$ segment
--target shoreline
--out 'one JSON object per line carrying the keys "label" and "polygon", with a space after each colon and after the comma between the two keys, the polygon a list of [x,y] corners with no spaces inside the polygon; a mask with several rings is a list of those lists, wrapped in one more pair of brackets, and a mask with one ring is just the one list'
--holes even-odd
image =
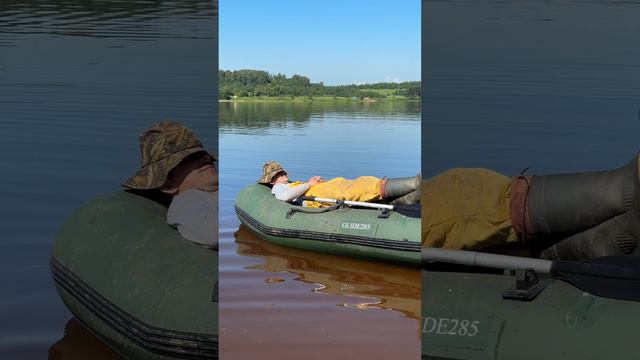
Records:
{"label": "shoreline", "polygon": [[218,99],[218,103],[246,103],[269,102],[288,102],[292,103],[319,102],[338,102],[345,103],[349,102],[356,103],[373,103],[382,102],[405,101],[420,101],[420,98],[397,97],[389,98],[364,98],[364,99],[345,97],[321,96],[315,96],[311,98],[307,96],[285,97],[277,97],[262,96],[258,97],[245,97],[233,99]]}

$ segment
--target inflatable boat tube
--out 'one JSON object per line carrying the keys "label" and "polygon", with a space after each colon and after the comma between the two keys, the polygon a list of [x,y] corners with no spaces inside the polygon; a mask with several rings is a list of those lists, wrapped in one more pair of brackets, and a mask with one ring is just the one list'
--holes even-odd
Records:
{"label": "inflatable boat tube", "polygon": [[187,241],[166,223],[166,207],[146,198],[124,192],[119,192],[88,202],[64,223],[54,242],[50,268],[57,291],[68,308],[82,324],[120,354],[129,359],[218,359],[218,252]]}
{"label": "inflatable boat tube", "polygon": [[420,265],[420,222],[419,211],[410,211],[404,214],[394,210],[386,214],[377,209],[342,207],[331,210],[306,208],[278,200],[270,193],[270,189],[263,185],[256,184],[247,187],[241,191],[237,198],[235,207],[237,215],[242,223],[265,239],[278,244],[313,251],[371,259],[416,266]]}

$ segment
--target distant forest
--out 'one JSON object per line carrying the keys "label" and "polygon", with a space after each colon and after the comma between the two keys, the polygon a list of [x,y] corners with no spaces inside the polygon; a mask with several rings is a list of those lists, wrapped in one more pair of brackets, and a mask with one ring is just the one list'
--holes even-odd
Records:
{"label": "distant forest", "polygon": [[282,74],[270,74],[266,71],[256,70],[241,70],[235,71],[219,70],[219,98],[227,100],[235,98],[268,96],[273,97],[302,97],[325,96],[357,98],[371,98],[375,99],[401,97],[414,99],[420,97],[420,82],[416,81],[396,83],[388,82],[371,84],[326,86],[322,83],[311,83],[309,78],[299,75],[294,75],[289,78]]}

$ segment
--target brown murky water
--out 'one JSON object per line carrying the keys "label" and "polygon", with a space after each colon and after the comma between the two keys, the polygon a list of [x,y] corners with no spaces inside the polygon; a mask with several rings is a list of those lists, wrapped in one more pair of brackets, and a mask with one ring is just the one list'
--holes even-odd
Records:
{"label": "brown murky water", "polygon": [[253,358],[258,353],[265,359],[293,359],[297,358],[316,359],[387,359],[391,358],[416,359],[419,349],[419,333],[417,323],[420,310],[420,271],[416,269],[294,249],[267,242],[242,225],[234,235],[238,254],[243,256],[245,275],[235,275],[233,284],[225,285],[221,303],[221,357],[227,359]]}
{"label": "brown murky water", "polygon": [[57,342],[52,345],[49,349],[49,360],[75,359],[113,360],[122,359],[123,358],[85,328],[77,319],[71,318],[64,327],[64,336]]}

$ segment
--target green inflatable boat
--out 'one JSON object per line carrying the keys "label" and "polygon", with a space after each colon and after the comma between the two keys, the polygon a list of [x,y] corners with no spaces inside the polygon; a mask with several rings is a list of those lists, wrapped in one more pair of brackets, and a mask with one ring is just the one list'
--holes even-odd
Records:
{"label": "green inflatable boat", "polygon": [[237,215],[243,224],[267,240],[285,246],[320,252],[358,257],[416,266],[420,265],[420,222],[418,205],[402,209],[385,210],[344,206],[337,206],[321,209],[311,209],[278,200],[272,195],[269,188],[263,185],[256,184],[244,188],[237,197],[235,207]]}
{"label": "green inflatable boat", "polygon": [[460,251],[444,251],[440,249],[424,249],[423,253],[422,288],[422,359],[466,359],[470,360],[509,359],[533,360],[542,359],[638,359],[637,333],[640,314],[640,258],[610,257],[578,262],[554,261]]}
{"label": "green inflatable boat", "polygon": [[126,192],[118,192],[87,203],[65,222],[55,240],[50,267],[55,286],[64,303],[82,324],[120,354],[129,359],[218,359],[218,252],[187,241],[166,223],[166,207],[149,199]]}

